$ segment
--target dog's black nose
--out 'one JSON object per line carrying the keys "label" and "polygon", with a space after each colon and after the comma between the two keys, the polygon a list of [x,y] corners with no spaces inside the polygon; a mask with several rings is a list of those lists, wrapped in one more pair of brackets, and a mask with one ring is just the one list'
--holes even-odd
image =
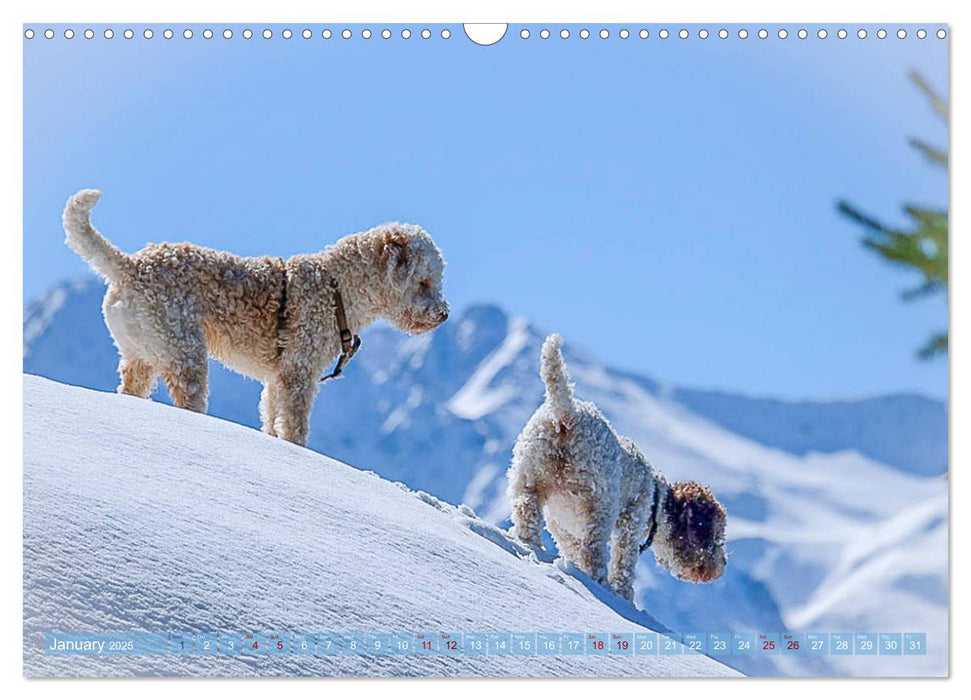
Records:
{"label": "dog's black nose", "polygon": [[447,310],[443,310],[440,314],[440,322],[444,322],[449,316],[449,311]]}

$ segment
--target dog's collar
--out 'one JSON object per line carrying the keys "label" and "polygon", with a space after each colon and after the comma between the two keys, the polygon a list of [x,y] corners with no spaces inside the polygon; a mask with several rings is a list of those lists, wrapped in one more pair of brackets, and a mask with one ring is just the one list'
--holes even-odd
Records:
{"label": "dog's collar", "polygon": [[348,327],[345,309],[337,280],[331,277],[331,283],[334,293],[335,312],[341,346],[341,353],[332,372],[320,378],[319,382],[324,382],[328,380],[341,377],[345,367],[361,346],[361,341],[360,337],[351,333]]}
{"label": "dog's collar", "polygon": [[656,534],[658,524],[657,520],[660,497],[661,484],[655,479],[654,485],[650,521],[650,525],[647,537],[640,549],[641,553],[651,547],[654,538]]}
{"label": "dog's collar", "polygon": [[286,325],[288,274],[286,267],[286,262],[283,258],[279,258],[283,272],[280,299],[277,311],[277,326],[278,354],[282,353],[283,349],[283,343],[282,339]]}

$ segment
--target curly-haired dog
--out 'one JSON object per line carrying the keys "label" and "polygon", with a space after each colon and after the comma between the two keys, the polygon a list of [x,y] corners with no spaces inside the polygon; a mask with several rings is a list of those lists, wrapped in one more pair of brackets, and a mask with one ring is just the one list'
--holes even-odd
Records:
{"label": "curly-haired dog", "polygon": [[524,541],[539,547],[543,516],[560,552],[596,581],[608,584],[628,601],[633,598],[634,567],[641,552],[652,546],[657,560],[675,576],[688,581],[709,582],[722,574],[726,561],[724,542],[726,513],[708,489],[694,482],[669,483],[655,471],[631,440],[616,433],[594,404],[576,399],[561,352],[562,338],[554,333],[544,341],[541,356],[541,376],[546,386],[546,399],[530,419],[515,443],[512,463],[508,472],[508,496],[512,506],[513,533]]}
{"label": "curly-haired dog", "polygon": [[67,244],[109,282],[103,305],[104,318],[120,353],[120,392],[147,398],[160,375],[177,406],[204,412],[208,403],[207,357],[215,357],[231,369],[263,382],[260,410],[264,432],[306,445],[312,406],[322,372],[339,354],[344,362],[355,349],[350,339],[378,318],[385,318],[401,330],[414,335],[437,328],[448,316],[448,305],[442,296],[443,258],[429,234],[416,225],[390,224],[345,237],[323,251],[289,258],[243,257],[190,244],[151,244],[130,256],[117,249],[90,224],[90,211],[101,195],[97,190],[83,190],[69,199],[63,215]]}

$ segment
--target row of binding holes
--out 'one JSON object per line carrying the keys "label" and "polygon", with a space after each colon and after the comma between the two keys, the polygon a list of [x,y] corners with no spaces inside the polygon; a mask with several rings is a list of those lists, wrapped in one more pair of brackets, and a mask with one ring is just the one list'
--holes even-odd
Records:
{"label": "row of binding holes", "polygon": [[[618,31],[616,36],[625,40],[631,37],[631,31],[625,28]],[[761,39],[768,39],[771,33],[763,28],[756,31],[756,36]],[[707,29],[699,29],[696,36],[701,39],[707,39],[712,33]],[[806,29],[799,29],[795,35],[800,39],[807,39],[811,33]],[[742,28],[737,31],[738,39],[747,39],[750,35],[749,30]],[[777,31],[776,36],[780,39],[786,39],[790,36],[789,31],[783,28]],[[671,35],[668,29],[659,29],[657,36],[661,39],[668,39]],[[549,39],[552,35],[550,30],[544,28],[538,32],[541,39]],[[677,36],[682,39],[688,39],[692,34],[686,29],[682,29],[677,32]],[[724,28],[717,31],[718,38],[727,39],[732,34]],[[846,29],[838,29],[835,35],[840,39],[845,39],[850,35]],[[860,40],[868,37],[867,29],[859,28],[855,34]],[[830,35],[826,29],[820,28],[816,33],[817,38],[825,39]],[[577,35],[582,39],[587,39],[592,35],[588,29],[581,29]],[[929,33],[924,29],[919,29],[914,33],[918,39],[925,39]],[[649,39],[650,31],[643,27],[637,34],[642,39]],[[563,28],[559,33],[560,39],[569,39],[571,35],[570,30]],[[601,29],[598,36],[602,39],[608,39],[611,35],[609,29]],[[884,39],[888,36],[887,30],[881,28],[876,31],[877,38]],[[521,39],[530,39],[531,31],[524,28],[520,32]],[[902,28],[897,30],[896,35],[900,39],[906,39],[907,31]],[[940,40],[947,37],[946,30],[940,29],[935,33]]]}
{"label": "row of binding holes", "polygon": [[[616,34],[621,39],[627,39],[632,35],[629,29],[621,29]],[[204,39],[212,39],[215,34],[212,29],[207,28],[200,33]],[[736,32],[739,39],[747,39],[751,34],[743,27]],[[697,37],[706,40],[710,35],[709,29],[698,29]],[[781,40],[790,37],[787,29],[779,29],[775,35]],[[150,27],[142,32],[144,39],[152,39],[156,33]],[[723,28],[716,33],[719,39],[727,39],[730,35],[729,30]],[[758,38],[767,39],[771,34],[764,28],[755,32]],[[290,39],[295,35],[291,29],[284,29],[279,34],[285,39]],[[255,35],[252,29],[244,29],[240,35],[245,39],[250,39]],[[330,39],[335,35],[331,29],[324,29],[321,33],[322,39]],[[161,34],[166,39],[171,39],[176,35],[172,29],[164,29]],[[394,35],[390,29],[383,29],[379,35],[384,39],[390,39]],[[343,29],[339,35],[346,40],[352,38],[353,32],[349,29]],[[807,29],[800,29],[795,33],[798,38],[805,39],[810,35]],[[402,39],[412,38],[412,31],[406,28],[399,31]],[[430,39],[433,33],[427,28],[421,30],[419,34],[423,39]],[[860,39],[868,38],[868,31],[860,27],[855,34]],[[127,39],[133,39],[136,33],[131,29],[125,29],[121,34]],[[588,29],[582,29],[577,33],[581,39],[587,39],[592,35]],[[686,28],[676,32],[681,39],[688,39],[691,34]],[[658,31],[659,39],[668,39],[671,33],[665,28]],[[371,29],[363,29],[360,33],[361,38],[370,39],[373,35]],[[540,38],[549,39],[552,35],[550,29],[542,29],[539,33]],[[560,39],[569,39],[572,33],[565,28],[559,31]],[[638,36],[642,39],[648,39],[650,35],[649,29],[639,29]],[[818,39],[827,39],[828,31],[821,28],[815,34]],[[849,34],[846,29],[838,29],[835,36],[844,40]],[[227,28],[221,32],[224,39],[233,39],[233,31]],[[47,29],[42,34],[47,39],[53,39],[56,35],[53,29]],[[84,38],[93,39],[96,33],[90,28],[83,31]],[[265,39],[273,38],[273,31],[265,28],[260,34]],[[927,38],[927,30],[919,29],[914,33],[918,39]],[[883,39],[888,36],[887,30],[881,28],[876,31],[877,38]],[[314,33],[309,29],[304,29],[300,34],[305,39],[311,39]],[[194,38],[194,31],[187,28],[181,34],[186,39]],[[64,38],[73,39],[76,33],[70,28],[64,30]],[[27,39],[33,39],[36,35],[34,29],[26,29],[24,34]],[[610,31],[602,28],[599,33],[600,39],[609,39]],[[896,35],[899,39],[907,38],[907,31],[902,28],[897,30]],[[109,39],[114,38],[114,31],[109,28],[104,30],[104,38]],[[522,39],[531,38],[530,30],[523,28],[520,33]],[[441,30],[441,38],[450,39],[451,31],[446,28]],[[940,39],[947,38],[946,30],[940,28],[935,34]]]}
{"label": "row of binding holes", "polygon": [[[204,39],[211,39],[216,35],[212,29],[207,28],[200,33]],[[294,37],[294,30],[285,29],[280,32],[280,36],[286,40]],[[248,28],[239,33],[245,39],[252,39],[255,34],[253,30]],[[322,39],[330,39],[336,35],[331,29],[324,29],[321,33]],[[161,32],[161,36],[166,39],[171,39],[176,35],[172,29],[166,29]],[[344,29],[338,34],[344,39],[351,39],[353,35],[352,29]],[[262,29],[260,35],[265,39],[271,39],[274,35],[272,29]],[[371,39],[373,34],[371,29],[362,29],[359,36],[364,39]],[[423,39],[431,39],[432,31],[426,28],[417,33]],[[125,29],[121,35],[126,39],[132,39],[136,36],[133,29]],[[232,39],[234,35],[233,30],[226,28],[221,32],[223,39]],[[383,29],[379,35],[384,39],[390,39],[394,35],[390,29]],[[299,34],[305,39],[311,39],[314,35],[310,29],[303,29]],[[95,31],[89,28],[83,31],[84,38],[92,40],[95,36]],[[147,28],[141,34],[146,39],[152,39],[155,35],[154,30]],[[63,37],[72,40],[75,36],[75,31],[69,28],[64,30]],[[410,39],[414,34],[407,28],[400,31],[401,38]],[[42,34],[47,39],[52,39],[57,35],[53,29],[47,29]],[[192,39],[194,35],[193,29],[186,28],[182,33],[183,38]],[[109,28],[104,30],[103,36],[108,40],[115,36],[115,31]],[[445,27],[440,33],[441,39],[449,39],[452,31]],[[37,35],[33,29],[26,29],[24,35],[28,39],[32,39]]]}

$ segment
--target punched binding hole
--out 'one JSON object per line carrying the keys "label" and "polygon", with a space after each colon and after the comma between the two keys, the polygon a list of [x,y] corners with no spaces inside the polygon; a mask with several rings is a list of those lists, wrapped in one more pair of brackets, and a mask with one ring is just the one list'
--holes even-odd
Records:
{"label": "punched binding hole", "polygon": [[[508,28],[507,24],[470,24],[463,25],[466,36],[475,43],[481,46],[490,46],[495,44],[502,40],[505,35]],[[545,39],[549,37],[549,30],[545,29],[539,34]]]}

